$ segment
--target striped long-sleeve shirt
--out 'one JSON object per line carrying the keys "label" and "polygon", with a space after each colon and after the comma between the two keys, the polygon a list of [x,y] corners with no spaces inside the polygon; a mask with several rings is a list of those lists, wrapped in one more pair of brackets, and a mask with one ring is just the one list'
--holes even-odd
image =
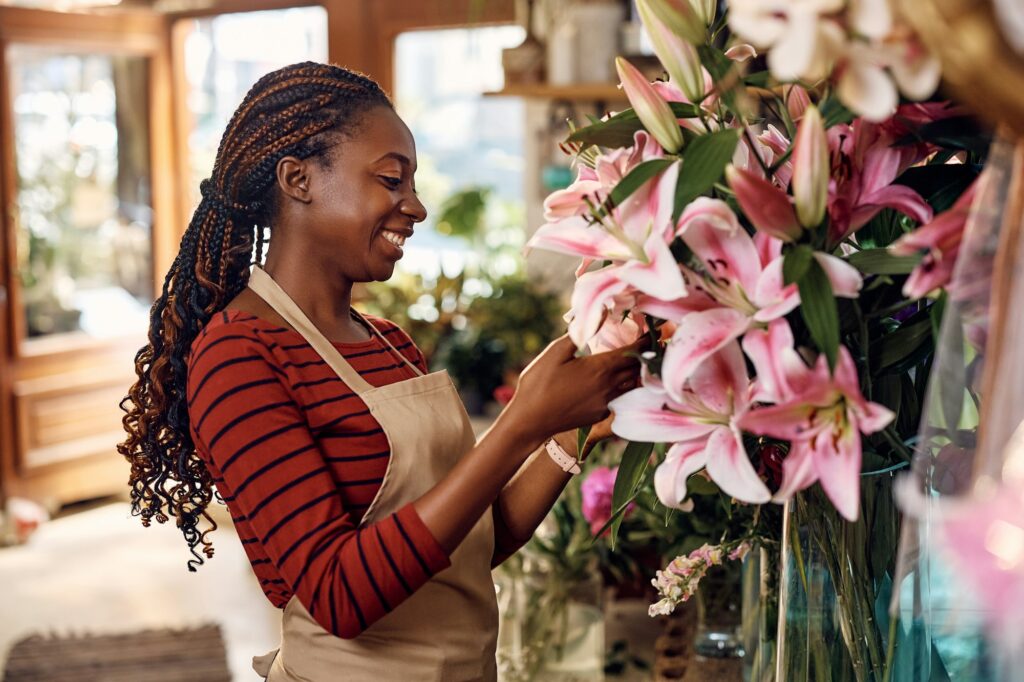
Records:
{"label": "striped long-sleeve shirt", "polygon": [[[386,435],[363,403],[298,333],[241,311],[225,311],[214,316],[195,341],[189,358],[187,399],[193,440],[232,516],[246,553],[268,599],[281,609],[294,594],[321,626],[337,636],[352,638],[396,606],[451,562],[410,503],[384,518],[360,528],[358,524],[381,485],[390,456]],[[334,344],[346,359],[369,384],[379,386],[414,377],[414,372],[376,336],[366,342]],[[408,359],[426,372],[424,357],[405,332],[390,321],[366,315],[367,319]]]}

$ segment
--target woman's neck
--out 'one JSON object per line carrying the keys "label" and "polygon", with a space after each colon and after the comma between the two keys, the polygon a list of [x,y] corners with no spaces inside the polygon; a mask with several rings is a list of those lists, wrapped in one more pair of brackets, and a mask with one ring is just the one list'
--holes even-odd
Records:
{"label": "woman's neck", "polygon": [[351,304],[352,282],[329,266],[315,261],[268,253],[264,269],[329,340],[340,342],[366,341],[370,333],[351,316]]}

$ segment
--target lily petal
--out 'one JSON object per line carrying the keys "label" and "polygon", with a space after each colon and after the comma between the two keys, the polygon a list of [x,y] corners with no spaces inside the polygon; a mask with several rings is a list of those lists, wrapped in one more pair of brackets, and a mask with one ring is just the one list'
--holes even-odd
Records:
{"label": "lily petal", "polygon": [[778,503],[786,502],[798,492],[810,486],[816,480],[817,476],[810,447],[806,443],[798,442],[792,444],[790,451],[783,462],[782,467],[783,479],[779,489],[774,495],[773,500]]}
{"label": "lily petal", "polygon": [[662,374],[668,393],[677,399],[681,399],[681,388],[700,364],[731,341],[742,335],[750,326],[750,319],[741,312],[727,308],[716,308],[710,310],[692,313],[683,318],[667,347],[662,366]]}
{"label": "lily petal", "polygon": [[735,193],[738,203],[755,228],[782,241],[793,241],[800,236],[802,229],[787,194],[773,184],[751,172],[731,165],[726,168],[726,177],[729,185]]}
{"label": "lily petal", "polygon": [[665,395],[641,386],[628,392],[609,402],[609,408],[614,414],[612,425],[612,432],[624,439],[646,442],[674,442],[691,440],[704,437],[717,427],[713,424],[705,424],[671,409],[672,405]]}
{"label": "lily petal", "polygon": [[724,201],[701,197],[691,203],[682,213],[677,231],[696,256],[702,260],[709,273],[723,286],[729,286],[726,282],[737,283],[747,292],[754,291],[760,270],[760,260],[752,239],[740,226],[735,215]]}
{"label": "lily petal", "polygon": [[825,272],[832,286],[833,294],[839,297],[854,299],[858,297],[863,283],[863,279],[859,271],[853,266],[839,258],[825,253],[816,251],[813,256]]}
{"label": "lily petal", "polygon": [[734,430],[727,427],[720,427],[709,437],[707,447],[707,471],[711,478],[724,492],[744,502],[755,504],[767,503],[771,498],[771,494],[750,463],[742,442],[742,437],[738,430]]}
{"label": "lily petal", "polygon": [[690,389],[712,410],[722,415],[731,415],[745,406],[749,383],[745,362],[739,343],[734,341],[729,343],[698,366],[689,380]]}
{"label": "lily petal", "polygon": [[590,225],[584,217],[575,216],[541,226],[527,242],[526,249],[538,248],[580,257],[606,260],[624,260],[632,256],[628,247],[598,226]]}
{"label": "lily petal", "polygon": [[643,74],[625,59],[618,57],[615,62],[622,85],[629,101],[643,125],[658,141],[667,152],[676,153],[683,145],[683,137],[678,123],[667,102],[660,97]]}
{"label": "lily petal", "polygon": [[686,484],[689,476],[703,468],[706,463],[706,440],[674,444],[667,452],[665,460],[659,465],[654,474],[655,490],[660,502],[668,507],[688,511],[692,509],[693,503],[686,500],[687,489]]}
{"label": "lily petal", "polygon": [[812,456],[817,476],[826,494],[841,515],[849,521],[856,521],[859,510],[859,492],[862,454],[861,449],[861,437],[855,428],[846,428],[837,439],[831,434],[822,433],[815,440],[812,446]]}
{"label": "lily petal", "polygon": [[578,348],[583,348],[598,330],[608,305],[614,297],[627,289],[628,284],[619,278],[619,268],[614,266],[583,274],[577,281],[571,296],[571,304],[574,316],[569,325],[569,335]]}

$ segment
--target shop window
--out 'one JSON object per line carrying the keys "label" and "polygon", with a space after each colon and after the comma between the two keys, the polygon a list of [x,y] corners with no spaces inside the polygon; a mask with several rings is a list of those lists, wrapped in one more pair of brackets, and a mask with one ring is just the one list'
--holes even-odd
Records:
{"label": "shop window", "polygon": [[15,213],[17,266],[25,334],[29,339],[76,332],[99,338],[137,333],[144,328],[153,296],[151,235],[152,217],[149,150],[148,61],[142,57],[79,53],[55,48],[16,44],[7,49],[13,114],[16,185]]}

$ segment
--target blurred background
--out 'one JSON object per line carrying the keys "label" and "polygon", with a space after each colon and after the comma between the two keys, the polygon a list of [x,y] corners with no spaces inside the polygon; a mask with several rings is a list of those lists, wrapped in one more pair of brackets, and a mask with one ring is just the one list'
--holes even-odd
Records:
{"label": "blurred background", "polygon": [[[144,342],[149,309],[199,197],[199,180],[209,176],[219,140],[229,117],[251,84],[268,71],[301,60],[331,61],[370,74],[390,93],[417,140],[419,163],[417,185],[430,212],[390,281],[360,288],[356,305],[406,327],[435,368],[451,372],[480,431],[509,399],[519,372],[546,343],[561,333],[575,262],[543,252],[523,258],[522,244],[542,221],[543,197],[570,183],[575,173],[557,144],[567,135],[567,122],[626,106],[614,78],[613,56],[649,54],[630,0],[329,0],[315,5],[297,0],[0,0],[0,430],[0,675],[9,680],[60,679],[55,660],[86,656],[70,679],[254,679],[249,658],[277,645],[279,616],[259,592],[223,507],[218,507],[217,557],[195,575],[185,571],[186,547],[173,524],[143,530],[127,506],[127,465],[114,449],[123,436],[118,405],[134,379],[133,357]],[[642,580],[671,549],[652,530],[666,523],[626,521],[618,549],[592,539],[611,500],[607,471],[584,491],[577,480],[542,531],[542,541],[496,577],[503,610],[503,678],[598,679],[603,675],[647,677],[653,643]],[[147,673],[96,673],[126,651],[142,651],[135,660]],[[542,622],[524,622],[523,584],[551,617]],[[716,529],[695,529],[684,535],[683,547],[696,547]],[[52,641],[81,644],[83,651],[31,649]],[[615,459],[614,444],[591,467]],[[545,652],[554,640],[560,653],[553,663]],[[126,635],[124,640],[91,640],[100,635]],[[198,663],[207,648],[214,663]],[[651,559],[638,569],[635,556]]]}

